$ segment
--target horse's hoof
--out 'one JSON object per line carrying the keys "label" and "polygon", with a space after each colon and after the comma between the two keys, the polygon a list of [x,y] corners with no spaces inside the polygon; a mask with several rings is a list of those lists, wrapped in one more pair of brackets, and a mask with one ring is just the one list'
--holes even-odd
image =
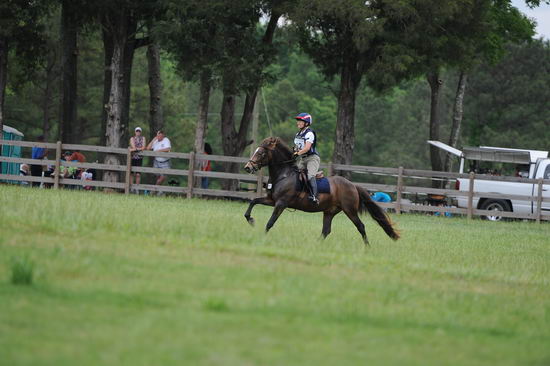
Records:
{"label": "horse's hoof", "polygon": [[254,226],[255,222],[255,221],[254,219],[250,217],[251,218],[247,218],[247,222],[252,226]]}

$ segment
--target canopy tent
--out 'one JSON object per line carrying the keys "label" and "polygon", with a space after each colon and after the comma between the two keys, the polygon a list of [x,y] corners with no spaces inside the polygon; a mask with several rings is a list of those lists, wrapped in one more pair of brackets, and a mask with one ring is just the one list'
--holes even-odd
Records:
{"label": "canopy tent", "polygon": [[548,151],[504,148],[486,146],[474,147],[464,147],[462,151],[448,145],[439,141],[428,140],[428,143],[461,158],[469,160],[488,161],[522,164],[535,164],[539,158],[548,158]]}
{"label": "canopy tent", "polygon": [[544,151],[532,150],[516,149],[482,146],[480,147],[464,147],[463,152],[464,158],[469,160],[490,161],[521,164],[535,164],[539,158],[548,158],[548,152]]}
{"label": "canopy tent", "polygon": [[463,150],[464,158],[469,160],[486,161],[502,162],[506,163],[529,164],[531,159],[528,151],[505,151],[498,149],[493,149],[470,147],[464,147]]}
{"label": "canopy tent", "polygon": [[464,162],[465,160],[498,162],[519,164],[524,165],[534,165],[538,159],[544,158],[548,158],[549,154],[547,151],[520,149],[503,148],[486,146],[474,147],[464,147],[462,151],[448,145],[439,141],[428,140],[428,143],[456,156],[460,159],[460,172],[463,172]]}

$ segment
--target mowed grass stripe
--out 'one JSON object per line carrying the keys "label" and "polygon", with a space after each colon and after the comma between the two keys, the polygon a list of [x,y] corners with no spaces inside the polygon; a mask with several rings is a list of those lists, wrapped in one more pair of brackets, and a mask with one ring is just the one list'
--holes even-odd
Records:
{"label": "mowed grass stripe", "polygon": [[[336,217],[330,237],[320,242],[322,215],[286,211],[268,235],[263,230],[272,208],[257,206],[253,213],[258,226],[250,228],[243,216],[245,203],[115,195],[90,192],[39,190],[0,185],[0,354],[0,365],[63,364],[263,364],[436,364],[474,365],[495,364],[546,364],[550,359],[550,340],[549,250],[550,225],[521,222],[492,223],[418,215],[392,216],[404,238],[393,243],[369,217],[363,217],[372,246],[365,248],[354,226],[343,214]],[[10,259],[25,256],[34,262],[35,276],[32,286],[17,286],[10,283]]]}

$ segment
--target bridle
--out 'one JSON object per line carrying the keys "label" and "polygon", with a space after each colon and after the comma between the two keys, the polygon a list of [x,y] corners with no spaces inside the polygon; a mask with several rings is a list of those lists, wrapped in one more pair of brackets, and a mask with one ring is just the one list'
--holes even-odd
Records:
{"label": "bridle", "polygon": [[[264,166],[266,165],[262,165],[256,161],[250,159],[249,158],[248,163],[250,163],[254,166],[257,166],[257,170],[258,170]],[[290,159],[275,163],[271,163],[274,165],[280,165],[287,164],[291,162],[293,162],[296,160],[293,158]],[[260,146],[259,148],[266,150],[267,150],[267,154],[269,155],[272,150],[268,148]],[[268,156],[268,160],[272,159],[270,158],[272,157]],[[255,153],[252,157],[253,157],[257,154]]]}

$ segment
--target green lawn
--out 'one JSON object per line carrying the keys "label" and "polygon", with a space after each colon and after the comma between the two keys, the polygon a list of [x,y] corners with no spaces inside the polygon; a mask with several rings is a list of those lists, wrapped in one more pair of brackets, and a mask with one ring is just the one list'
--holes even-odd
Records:
{"label": "green lawn", "polygon": [[[322,215],[286,211],[267,236],[263,230],[272,208],[257,206],[253,212],[258,226],[250,227],[244,218],[245,203],[119,195],[88,192],[29,189],[0,185],[0,365],[9,365],[459,365],[550,365],[550,225],[527,222],[492,223],[474,220],[416,215],[392,216],[402,233],[402,239],[393,243],[369,217],[363,217],[372,246],[365,248],[353,224],[342,214],[334,220],[332,234],[324,241],[319,241]],[[12,270],[21,259],[30,261],[35,274],[32,285],[13,285]]]}

